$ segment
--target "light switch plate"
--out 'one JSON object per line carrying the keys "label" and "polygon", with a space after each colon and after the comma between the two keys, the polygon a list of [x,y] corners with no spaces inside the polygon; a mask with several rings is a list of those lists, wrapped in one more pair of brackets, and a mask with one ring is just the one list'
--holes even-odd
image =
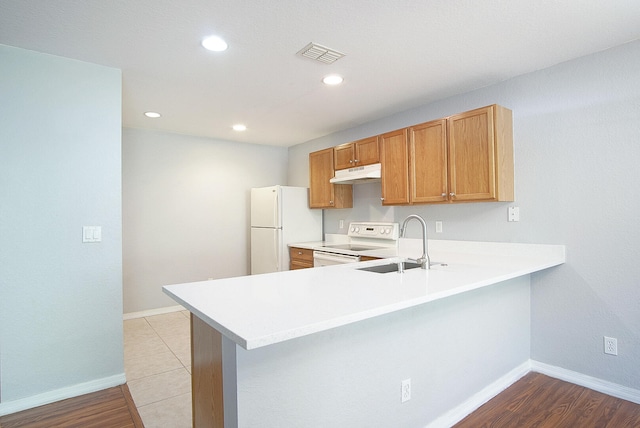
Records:
{"label": "light switch plate", "polygon": [[101,242],[102,235],[101,234],[101,226],[83,226],[82,230],[83,232],[83,238],[82,243],[90,243]]}

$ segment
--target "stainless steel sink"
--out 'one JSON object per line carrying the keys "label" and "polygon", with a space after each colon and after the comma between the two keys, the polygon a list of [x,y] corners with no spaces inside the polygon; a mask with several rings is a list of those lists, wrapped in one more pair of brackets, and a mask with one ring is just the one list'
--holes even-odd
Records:
{"label": "stainless steel sink", "polygon": [[[398,270],[398,263],[388,263],[390,264],[380,265],[371,266],[357,269],[360,270],[378,273],[382,273],[397,272]],[[404,262],[404,268],[405,270],[417,268],[420,268],[420,264],[412,262]]]}

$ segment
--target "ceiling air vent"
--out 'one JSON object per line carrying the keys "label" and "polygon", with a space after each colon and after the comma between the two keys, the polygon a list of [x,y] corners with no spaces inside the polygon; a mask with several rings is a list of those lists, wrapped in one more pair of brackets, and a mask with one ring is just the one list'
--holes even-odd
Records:
{"label": "ceiling air vent", "polygon": [[304,57],[319,61],[328,64],[330,64],[346,55],[339,52],[323,46],[314,43],[310,43],[297,53]]}

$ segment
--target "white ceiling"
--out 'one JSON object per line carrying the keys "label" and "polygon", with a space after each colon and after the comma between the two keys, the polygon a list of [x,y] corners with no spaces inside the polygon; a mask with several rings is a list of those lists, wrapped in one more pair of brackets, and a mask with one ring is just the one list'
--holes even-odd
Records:
{"label": "white ceiling", "polygon": [[[117,68],[123,73],[123,126],[156,129],[250,143],[290,146],[458,93],[462,93],[640,38],[640,2],[633,0],[277,0],[0,0],[0,43]],[[311,41],[347,54],[329,66],[295,54]],[[213,33],[226,39],[230,48],[224,53],[207,52],[199,45],[202,38]],[[329,73],[341,73],[346,80],[340,87],[325,87],[320,78]],[[249,127],[243,134],[231,130],[231,126],[240,121]],[[160,111],[164,117],[154,120],[144,117],[144,111]]]}

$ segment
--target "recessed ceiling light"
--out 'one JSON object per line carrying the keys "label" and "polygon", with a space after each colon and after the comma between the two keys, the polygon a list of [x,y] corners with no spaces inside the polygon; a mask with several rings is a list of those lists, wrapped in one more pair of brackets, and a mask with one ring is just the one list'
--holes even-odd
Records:
{"label": "recessed ceiling light", "polygon": [[227,43],[221,38],[217,36],[211,36],[202,40],[202,46],[208,50],[218,52],[225,51],[228,47]]}
{"label": "recessed ceiling light", "polygon": [[145,111],[144,115],[150,118],[160,118],[161,116],[161,114],[156,112],[150,111],[146,112]]}
{"label": "recessed ceiling light", "polygon": [[329,75],[323,78],[322,82],[328,85],[337,85],[342,83],[343,82],[343,78],[341,76],[333,74],[334,75]]}
{"label": "recessed ceiling light", "polygon": [[244,131],[248,128],[243,124],[236,124],[232,126],[233,130],[241,132],[242,131]]}

